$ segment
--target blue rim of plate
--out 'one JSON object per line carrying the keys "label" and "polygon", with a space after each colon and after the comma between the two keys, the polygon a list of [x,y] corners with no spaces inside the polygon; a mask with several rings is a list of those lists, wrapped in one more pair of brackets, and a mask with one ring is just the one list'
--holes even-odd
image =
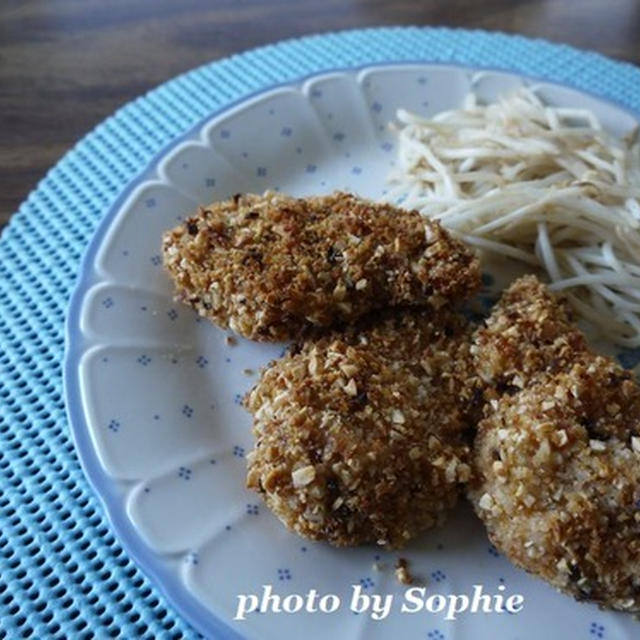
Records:
{"label": "blue rim of plate", "polygon": [[355,73],[368,69],[391,67],[433,66],[512,74],[533,82],[542,82],[573,90],[618,108],[640,122],[640,114],[623,103],[567,83],[554,81],[541,76],[521,73],[508,68],[467,64],[437,60],[392,60],[351,66],[327,68],[284,82],[271,84],[231,102],[205,116],[181,135],[162,147],[147,164],[145,168],[124,187],[96,228],[81,260],[78,279],[68,305],[65,326],[65,352],[63,366],[63,392],[71,433],[83,472],[105,511],[109,523],[125,551],[182,617],[201,635],[226,640],[241,640],[243,637],[199,602],[196,597],[189,593],[175,576],[162,566],[162,562],[144,542],[127,516],[111,480],[101,466],[94,448],[91,443],[88,427],[80,402],[80,384],[77,366],[84,347],[80,328],[80,312],[85,295],[96,282],[94,267],[95,256],[118,211],[134,190],[153,175],[162,159],[173,149],[200,130],[209,121],[261,96],[282,88],[297,87],[309,80],[333,73],[347,72]]}

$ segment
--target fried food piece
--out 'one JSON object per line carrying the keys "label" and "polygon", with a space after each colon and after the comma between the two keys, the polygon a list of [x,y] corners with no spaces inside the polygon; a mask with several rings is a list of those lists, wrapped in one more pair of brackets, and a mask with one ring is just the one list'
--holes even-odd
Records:
{"label": "fried food piece", "polygon": [[457,501],[461,484],[469,479],[468,449],[463,436],[470,423],[470,410],[476,397],[469,349],[469,331],[461,318],[442,308],[438,313],[421,310],[388,312],[366,323],[307,342],[264,370],[256,387],[245,397],[245,406],[254,416],[255,447],[248,456],[247,486],[261,493],[267,504],[286,526],[303,536],[341,546],[372,542],[389,547],[398,547],[423,530],[443,523],[446,513]]}
{"label": "fried food piece", "polygon": [[477,329],[474,335],[472,350],[478,374],[488,385],[502,391],[508,388],[517,389],[525,387],[531,379],[543,373],[567,370],[576,360],[588,351],[586,340],[581,331],[573,324],[569,307],[561,298],[557,298],[533,275],[527,275],[515,281],[504,293],[485,324]]}
{"label": "fried food piece", "polygon": [[517,280],[505,293],[486,324],[475,332],[473,350],[476,368],[489,389],[484,420],[480,421],[472,455],[473,478],[467,493],[496,547],[516,564],[579,599],[588,599],[619,610],[640,611],[640,388],[631,375],[612,360],[590,352],[583,334],[572,324],[567,308],[532,275]]}
{"label": "fried food piece", "polygon": [[468,298],[480,287],[479,262],[463,244],[449,236],[437,222],[426,220],[414,211],[405,211],[387,204],[376,204],[345,193],[319,197],[298,198],[267,192],[262,196],[249,194],[205,207],[163,237],[164,264],[176,286],[177,297],[220,326],[228,327],[249,338],[264,341],[277,341],[298,337],[302,330],[311,326],[326,327],[355,320],[374,309],[397,305],[438,306]]}
{"label": "fried food piece", "polygon": [[494,411],[480,423],[473,451],[474,480],[470,485],[468,493],[478,515],[483,521],[495,546],[518,566],[548,581],[555,587],[579,599],[591,600],[604,606],[625,611],[640,611],[640,388],[628,373],[606,357],[587,356],[563,372],[542,374],[530,387],[511,396],[505,395],[496,403]]}

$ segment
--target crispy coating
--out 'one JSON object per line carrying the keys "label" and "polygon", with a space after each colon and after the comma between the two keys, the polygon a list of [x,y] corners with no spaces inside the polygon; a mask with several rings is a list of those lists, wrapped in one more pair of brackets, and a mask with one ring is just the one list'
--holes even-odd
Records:
{"label": "crispy coating", "polygon": [[571,311],[563,299],[557,298],[532,274],[517,279],[504,293],[484,325],[480,326],[474,334],[472,350],[478,374],[490,387],[495,387],[500,391],[506,388],[523,388],[535,377],[542,373],[567,370],[575,361],[589,350],[583,333],[572,323]]}
{"label": "crispy coating", "polygon": [[588,599],[605,606],[628,611],[640,611],[640,388],[630,373],[617,365],[613,360],[591,353],[581,332],[571,324],[567,309],[532,276],[519,279],[508,289],[485,326],[474,333],[474,361],[482,378],[492,390],[474,444],[472,459],[473,477],[467,492],[496,547],[517,565],[549,581],[553,586],[580,599]]}
{"label": "crispy coating", "polygon": [[295,338],[308,326],[326,327],[355,320],[375,308],[399,305],[440,306],[444,303],[466,299],[480,287],[479,261],[461,243],[454,239],[435,222],[426,220],[414,211],[405,211],[386,204],[376,204],[343,192],[321,197],[298,198],[267,192],[263,196],[249,194],[207,206],[162,237],[164,264],[175,284],[177,297],[220,326],[228,327],[251,339],[273,341]]}
{"label": "crispy coating", "polygon": [[475,399],[469,347],[469,332],[463,320],[449,311],[427,311],[388,312],[368,322],[309,341],[263,371],[260,380],[244,401],[254,418],[255,447],[248,457],[248,486],[261,493],[267,504],[287,527],[308,538],[342,546],[371,542],[390,547],[400,547],[419,532],[444,522],[446,511],[456,503],[461,483],[469,480],[468,449],[463,436],[471,421],[469,414]]}
{"label": "crispy coating", "polygon": [[492,542],[516,565],[548,581],[557,588],[579,599],[587,599],[613,609],[640,612],[640,389],[630,375],[607,358],[593,356],[563,372],[543,375],[530,387],[511,396],[502,396],[493,413],[480,423],[473,451],[474,480],[468,492],[477,513],[486,525]]}

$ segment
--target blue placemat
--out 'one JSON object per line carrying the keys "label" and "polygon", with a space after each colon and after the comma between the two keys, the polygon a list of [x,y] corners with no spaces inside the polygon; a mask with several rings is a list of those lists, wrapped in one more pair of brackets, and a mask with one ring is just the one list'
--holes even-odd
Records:
{"label": "blue placemat", "polygon": [[108,638],[186,638],[197,637],[129,559],[113,535],[101,507],[82,474],[69,434],[62,392],[62,368],[65,312],[84,250],[99,220],[130,180],[168,143],[206,116],[239,98],[268,86],[327,69],[388,61],[442,61],[511,70],[560,82],[600,95],[640,113],[640,69],[565,46],[498,34],[443,29],[385,28],[315,36],[269,46],[210,64],[180,76],[123,108],[88,135],[51,170],[5,229],[0,244],[0,638]]}

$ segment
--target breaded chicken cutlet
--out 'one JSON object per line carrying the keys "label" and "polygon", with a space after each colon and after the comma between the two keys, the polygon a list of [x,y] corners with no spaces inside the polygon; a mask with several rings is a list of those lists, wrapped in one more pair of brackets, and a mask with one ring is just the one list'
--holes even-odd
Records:
{"label": "breaded chicken cutlet", "polygon": [[463,437],[471,422],[470,413],[476,397],[469,353],[469,331],[463,319],[446,310],[428,313],[424,311],[387,312],[377,319],[310,341],[265,369],[254,389],[245,397],[245,405],[254,417],[255,446],[248,456],[248,486],[261,493],[268,506],[286,526],[303,536],[341,546],[372,542],[389,547],[400,547],[419,532],[442,523],[448,510],[456,504],[461,484],[469,480],[468,447]]}
{"label": "breaded chicken cutlet", "polygon": [[479,376],[491,388],[496,388],[499,392],[507,388],[517,389],[525,387],[531,379],[543,373],[566,370],[583,354],[588,351],[587,342],[582,332],[574,325],[570,309],[564,300],[555,296],[532,274],[517,279],[503,294],[487,320],[476,331],[473,337],[472,351]]}
{"label": "breaded chicken cutlet", "polygon": [[220,326],[228,327],[248,338],[264,341],[295,339],[307,327],[327,327],[354,321],[374,309],[399,305],[431,306],[436,308],[445,303],[466,300],[480,287],[479,262],[463,244],[451,237],[437,222],[426,220],[414,211],[406,211],[387,204],[378,204],[339,192],[328,196],[297,198],[268,192],[263,195],[244,195],[206,206],[163,237],[164,264],[175,284],[177,297]]}
{"label": "breaded chicken cutlet", "polygon": [[618,610],[640,611],[640,388],[630,373],[610,359],[590,352],[581,333],[570,323],[566,310],[535,278],[527,277],[511,285],[485,327],[475,332],[475,360],[485,380],[494,385],[495,394],[485,408],[485,417],[479,424],[472,455],[473,479],[467,491],[476,511],[485,524],[494,545],[514,563],[578,599],[587,599]]}

